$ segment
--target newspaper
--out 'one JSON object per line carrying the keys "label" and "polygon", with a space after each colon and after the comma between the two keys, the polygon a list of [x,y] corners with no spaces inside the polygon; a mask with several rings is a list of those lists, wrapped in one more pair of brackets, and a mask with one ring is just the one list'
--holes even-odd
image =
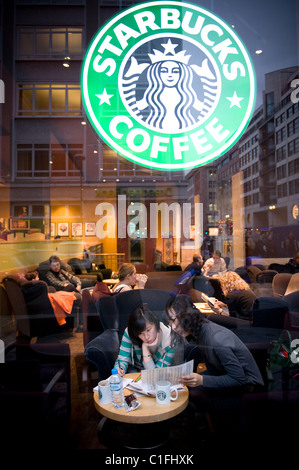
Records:
{"label": "newspaper", "polygon": [[190,361],[176,366],[174,366],[144,370],[141,371],[141,375],[142,387],[143,391],[148,394],[155,394],[156,382],[160,380],[166,380],[170,381],[172,386],[177,386],[181,377],[185,375],[189,375],[193,373],[194,364],[194,360]]}

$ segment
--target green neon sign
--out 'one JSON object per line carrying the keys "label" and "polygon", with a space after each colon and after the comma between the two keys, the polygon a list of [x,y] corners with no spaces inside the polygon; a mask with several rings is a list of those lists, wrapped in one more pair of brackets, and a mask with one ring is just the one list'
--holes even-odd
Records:
{"label": "green neon sign", "polygon": [[245,46],[232,28],[214,14],[200,7],[188,3],[173,1],[155,1],[130,7],[110,19],[97,33],[90,44],[83,62],[81,82],[83,101],[88,118],[96,131],[106,143],[124,157],[141,165],[162,170],[173,170],[188,169],[211,162],[227,151],[240,138],[251,118],[255,101],[255,76],[252,63]]}

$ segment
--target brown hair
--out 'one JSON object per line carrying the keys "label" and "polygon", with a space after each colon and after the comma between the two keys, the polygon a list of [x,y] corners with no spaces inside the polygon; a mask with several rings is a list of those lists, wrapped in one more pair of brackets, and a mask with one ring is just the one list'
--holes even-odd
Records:
{"label": "brown hair", "polygon": [[135,271],[135,266],[131,263],[123,263],[120,267],[118,273],[118,275],[119,281],[123,281],[125,279],[127,275],[132,275]]}
{"label": "brown hair", "polygon": [[219,280],[224,296],[226,296],[229,292],[236,291],[241,291],[250,289],[250,287],[247,282],[240,277],[236,272],[232,271],[226,271],[219,279]]}

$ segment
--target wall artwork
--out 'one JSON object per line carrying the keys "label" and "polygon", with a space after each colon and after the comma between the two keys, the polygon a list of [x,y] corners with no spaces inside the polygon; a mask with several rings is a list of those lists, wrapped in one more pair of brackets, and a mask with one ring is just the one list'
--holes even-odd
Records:
{"label": "wall artwork", "polygon": [[57,235],[59,236],[68,237],[69,235],[69,224],[64,222],[60,223],[58,223],[58,228]]}
{"label": "wall artwork", "polygon": [[72,223],[72,236],[77,237],[79,236],[80,238],[83,234],[83,224],[78,222],[74,222],[76,223]]}
{"label": "wall artwork", "polygon": [[85,225],[85,236],[95,236],[95,226],[96,226],[95,222],[86,222]]}

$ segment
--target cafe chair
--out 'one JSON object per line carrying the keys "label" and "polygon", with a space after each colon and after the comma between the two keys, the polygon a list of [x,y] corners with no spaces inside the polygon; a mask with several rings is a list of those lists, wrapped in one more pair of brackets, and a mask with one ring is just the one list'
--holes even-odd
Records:
{"label": "cafe chair", "polygon": [[247,266],[239,266],[233,271],[235,272],[244,280],[248,283],[250,283],[250,276],[247,269]]}
{"label": "cafe chair", "polygon": [[214,297],[215,293],[215,291],[210,281],[210,279],[204,276],[195,276],[193,280],[193,289],[194,289],[203,293],[204,293],[210,297]]}
{"label": "cafe chair", "polygon": [[14,452],[19,452],[23,448],[27,453],[33,450],[50,449],[54,452],[58,449],[65,448],[68,442],[71,407],[70,364],[70,346],[64,343],[48,344],[23,344],[19,345],[13,344],[5,350],[5,362],[0,365],[1,370],[0,379],[0,409],[1,423],[0,430],[2,451],[10,449]]}
{"label": "cafe chair", "polygon": [[296,273],[291,276],[293,277],[291,277],[286,290],[285,293],[285,295],[287,295],[299,290],[299,273]]}
{"label": "cafe chair", "polygon": [[92,291],[88,289],[83,289],[82,294],[82,306],[83,328],[83,343],[84,347],[93,339],[103,332],[103,328],[100,319],[95,303],[92,298]]}
{"label": "cafe chair", "polygon": [[2,281],[7,295],[11,310],[14,316],[16,327],[18,334],[18,340],[23,340],[29,342],[35,337],[43,337],[55,333],[64,332],[69,329],[70,331],[74,326],[74,317],[77,310],[76,302],[74,302],[72,313],[66,316],[66,324],[60,326],[57,321],[50,301],[48,295],[48,287],[46,283],[42,281],[27,281],[15,275],[8,275]]}
{"label": "cafe chair", "polygon": [[289,306],[284,300],[271,297],[260,297],[255,300],[253,306],[253,321],[252,326],[257,327],[272,328],[283,329],[285,324],[285,318],[289,310]]}
{"label": "cafe chair", "polygon": [[110,268],[106,268],[105,265],[95,266],[97,267],[93,268],[91,259],[85,258],[87,259],[71,258],[68,263],[72,268],[76,275],[85,276],[91,277],[89,276],[96,276],[98,281],[105,279],[110,279],[112,275],[112,271]]}
{"label": "cafe chair", "polygon": [[256,282],[260,284],[268,283],[272,283],[274,277],[276,276],[277,272],[278,271],[272,270],[267,269],[262,271],[256,275]]}
{"label": "cafe chair", "polygon": [[273,278],[272,283],[273,293],[274,297],[276,297],[280,298],[284,296],[286,292],[289,283],[292,276],[292,274],[288,273],[277,273]]}
{"label": "cafe chair", "polygon": [[260,273],[262,272],[261,269],[256,266],[252,265],[254,266],[249,266],[246,268],[250,283],[252,283],[256,282],[256,276]]}

